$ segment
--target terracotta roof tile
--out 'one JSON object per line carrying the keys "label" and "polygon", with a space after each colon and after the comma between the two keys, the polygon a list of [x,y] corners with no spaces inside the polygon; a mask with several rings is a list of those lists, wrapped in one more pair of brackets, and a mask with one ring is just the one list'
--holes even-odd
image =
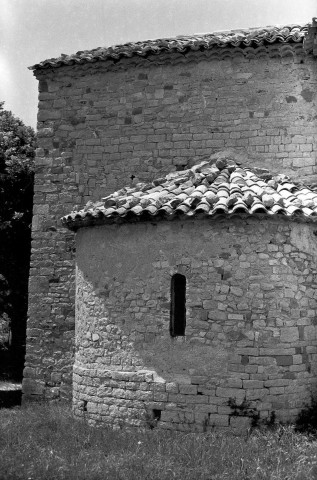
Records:
{"label": "terracotta roof tile", "polygon": [[306,221],[317,221],[317,193],[308,187],[293,183],[284,175],[271,176],[267,170],[261,169],[242,168],[228,159],[222,154],[215,154],[210,159],[184,171],[174,172],[159,180],[160,185],[155,181],[150,184],[137,184],[134,188],[126,187],[104,198],[102,202],[95,203],[90,202],[80,211],[71,213],[62,218],[63,225],[74,230],[81,227],[111,223],[155,219],[172,219],[180,216],[184,218],[199,215],[214,217],[219,214],[228,215],[238,214],[243,215],[251,215],[262,213],[269,215],[281,215],[290,219],[300,219]]}
{"label": "terracotta roof tile", "polygon": [[[109,47],[101,47],[91,50],[80,51],[75,54],[69,55],[61,54],[61,57],[48,59],[29,67],[29,69],[34,70],[44,69],[52,67],[56,68],[66,65],[72,65],[88,63],[92,63],[100,61],[109,61],[118,62],[121,58],[142,57],[147,57],[150,55],[159,55],[168,53],[180,53],[182,54],[199,51],[199,52],[208,51],[215,48],[228,49],[228,56],[232,48],[243,49],[245,50],[251,47],[260,47],[270,44],[279,43],[277,44],[303,43],[303,40],[308,30],[308,24],[306,25],[296,25],[274,26],[227,31],[204,34],[197,34],[185,36],[178,36],[174,38],[167,38],[127,43]],[[266,54],[265,47],[262,52]],[[254,51],[250,51],[251,56]],[[285,47],[287,51],[287,45]]]}

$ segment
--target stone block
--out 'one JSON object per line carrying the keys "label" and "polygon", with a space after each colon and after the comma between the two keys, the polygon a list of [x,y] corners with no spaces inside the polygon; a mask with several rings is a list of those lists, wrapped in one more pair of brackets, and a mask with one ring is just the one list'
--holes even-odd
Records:
{"label": "stone block", "polygon": [[29,293],[46,293],[49,289],[49,280],[48,278],[43,276],[41,277],[37,276],[39,277],[31,277],[29,281]]}
{"label": "stone block", "polygon": [[166,410],[161,413],[161,421],[171,423],[178,422],[178,411],[176,410],[172,411],[170,410],[168,411]]}
{"label": "stone block", "polygon": [[289,368],[290,372],[304,372],[308,369],[307,368],[306,364],[303,364],[299,365],[291,365]]}
{"label": "stone block", "polygon": [[281,334],[280,338],[281,342],[289,343],[296,342],[299,340],[299,332],[298,327],[286,327],[280,329]]}
{"label": "stone block", "polygon": [[316,329],[317,327],[314,325],[310,325],[312,326],[304,326],[304,338],[305,340],[309,340],[311,341],[316,339]]}
{"label": "stone block", "polygon": [[243,400],[245,397],[245,391],[241,389],[233,388],[227,388],[217,387],[216,390],[216,396],[219,397],[228,398],[226,399],[232,398],[238,401]]}
{"label": "stone block", "polygon": [[168,394],[168,402],[187,405],[191,404],[192,405],[205,403],[207,398],[203,395],[196,395]]}
{"label": "stone block", "polygon": [[22,382],[22,393],[28,395],[43,395],[45,390],[45,385],[44,381],[37,379],[24,378]]}
{"label": "stone block", "polygon": [[267,380],[264,382],[264,386],[268,388],[269,387],[279,387],[283,386],[284,387],[289,385],[290,384],[290,380],[289,379],[281,378],[275,378],[277,379]]}
{"label": "stone block", "polygon": [[303,358],[303,356],[301,355],[294,355],[293,357],[293,361],[294,365],[296,364],[300,364],[304,363]]}
{"label": "stone block", "polygon": [[166,390],[166,383],[161,382],[157,383],[158,382],[153,382],[151,385],[151,389],[156,392],[165,392]]}
{"label": "stone block", "polygon": [[256,365],[245,365],[245,373],[249,374],[253,374],[257,372],[258,371],[260,367],[259,367]]}
{"label": "stone block", "polygon": [[[217,413],[219,407],[218,406],[214,404],[210,404],[206,403],[207,404],[196,404],[194,407],[194,411],[197,412],[213,413]],[[207,397],[206,400],[207,402]]]}
{"label": "stone block", "polygon": [[243,321],[244,319],[244,315],[240,314],[230,314],[229,312],[228,316],[228,320],[235,320],[239,321],[239,320]]}
{"label": "stone block", "polygon": [[239,347],[236,349],[236,353],[241,355],[258,356],[260,352],[260,355],[262,355],[258,348],[250,347]]}
{"label": "stone block", "polygon": [[[163,392],[153,392],[153,400],[157,402],[167,402],[168,398],[168,394]],[[147,392],[150,393],[152,392]]]}
{"label": "stone block", "polygon": [[284,394],[285,390],[285,388],[283,387],[270,387],[269,392],[270,390],[270,395],[279,395]]}
{"label": "stone block", "polygon": [[215,396],[215,394],[216,388],[207,388],[199,386],[197,390],[201,395],[206,395]]}
{"label": "stone block", "polygon": [[284,348],[280,345],[274,348],[269,347],[265,348],[261,347],[259,352],[260,356],[270,356],[274,357],[279,356],[291,356],[295,354],[296,353],[295,348]]}
{"label": "stone block", "polygon": [[178,384],[172,382],[168,382],[167,384],[166,382],[166,392],[169,393],[179,393],[179,388]]}
{"label": "stone block", "polygon": [[57,109],[58,110],[54,110],[53,109],[49,110],[40,110],[37,117],[38,122],[41,122],[49,120],[57,120],[61,118],[61,111]]}
{"label": "stone block", "polygon": [[227,388],[235,388],[239,389],[242,388],[242,379],[238,378],[229,378],[225,380],[222,386]]}
{"label": "stone block", "polygon": [[268,390],[267,388],[266,388],[258,389],[250,389],[246,391],[246,399],[249,400],[261,400],[261,401],[267,396],[269,391]]}
{"label": "stone block", "polygon": [[197,385],[179,385],[179,393],[182,394],[189,395],[193,395],[197,394]]}
{"label": "stone block", "polygon": [[201,385],[205,384],[208,380],[208,377],[204,375],[194,375],[192,376],[191,377],[191,383],[194,385]]}
{"label": "stone block", "polygon": [[259,389],[263,388],[264,382],[259,380],[243,380],[243,388],[247,390],[248,389]]}
{"label": "stone block", "polygon": [[[244,293],[243,289],[238,287],[231,286],[230,289],[230,293],[236,296],[242,296]],[[243,315],[239,316],[241,318],[239,318],[236,317],[232,319],[242,319],[243,321]],[[228,318],[232,318],[231,315],[233,314],[229,314],[228,317]]]}
{"label": "stone block", "polygon": [[232,414],[232,408],[228,406],[224,405],[222,406],[218,406],[217,409],[217,413],[219,414],[223,414],[228,415]]}
{"label": "stone block", "polygon": [[212,426],[228,426],[229,424],[229,416],[227,415],[210,414],[209,419],[209,425]]}
{"label": "stone block", "polygon": [[278,355],[275,357],[278,366],[288,366],[293,365],[293,356],[291,355]]}
{"label": "stone block", "polygon": [[240,416],[230,416],[230,426],[233,432],[234,433],[239,435],[240,434],[246,434],[250,428],[251,427],[252,419],[248,417]]}

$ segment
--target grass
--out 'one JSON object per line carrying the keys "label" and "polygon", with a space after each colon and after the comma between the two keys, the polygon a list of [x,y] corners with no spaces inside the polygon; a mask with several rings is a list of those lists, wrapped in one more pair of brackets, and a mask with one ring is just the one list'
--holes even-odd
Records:
{"label": "grass", "polygon": [[295,433],[291,427],[280,427],[274,431],[255,431],[244,437],[237,437],[215,432],[206,434],[168,432],[156,430],[143,432],[115,431],[105,428],[96,429],[83,422],[73,419],[70,411],[67,407],[59,405],[36,405],[20,408],[0,410],[0,480],[57,480],[61,479],[114,480],[169,480],[173,479],[192,480],[258,480],[262,479],[281,480],[305,480],[317,478],[317,440],[300,433]]}

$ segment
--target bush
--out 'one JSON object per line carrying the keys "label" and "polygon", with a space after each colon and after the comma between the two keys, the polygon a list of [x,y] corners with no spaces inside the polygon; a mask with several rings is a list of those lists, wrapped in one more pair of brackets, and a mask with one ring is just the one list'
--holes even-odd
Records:
{"label": "bush", "polygon": [[[0,315],[2,330],[0,337],[0,366],[4,367],[2,352],[10,347],[12,363],[13,376],[21,376],[22,372],[25,342],[28,284],[28,278],[30,255],[31,229],[33,192],[35,144],[36,139],[33,129],[24,125],[22,121],[3,108],[4,103],[0,101]],[[4,373],[2,368],[0,375]],[[6,334],[9,328],[9,335]]]}
{"label": "bush", "polygon": [[296,431],[312,435],[317,437],[317,399],[313,398],[312,397],[311,404],[305,407],[300,413],[297,418],[295,427]]}

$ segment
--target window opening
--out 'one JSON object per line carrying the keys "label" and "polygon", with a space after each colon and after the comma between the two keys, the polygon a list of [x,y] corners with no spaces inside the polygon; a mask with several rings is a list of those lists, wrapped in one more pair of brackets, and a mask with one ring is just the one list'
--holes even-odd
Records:
{"label": "window opening", "polygon": [[186,276],[179,274],[174,274],[171,280],[171,299],[170,322],[170,334],[172,337],[185,335],[186,319]]}

